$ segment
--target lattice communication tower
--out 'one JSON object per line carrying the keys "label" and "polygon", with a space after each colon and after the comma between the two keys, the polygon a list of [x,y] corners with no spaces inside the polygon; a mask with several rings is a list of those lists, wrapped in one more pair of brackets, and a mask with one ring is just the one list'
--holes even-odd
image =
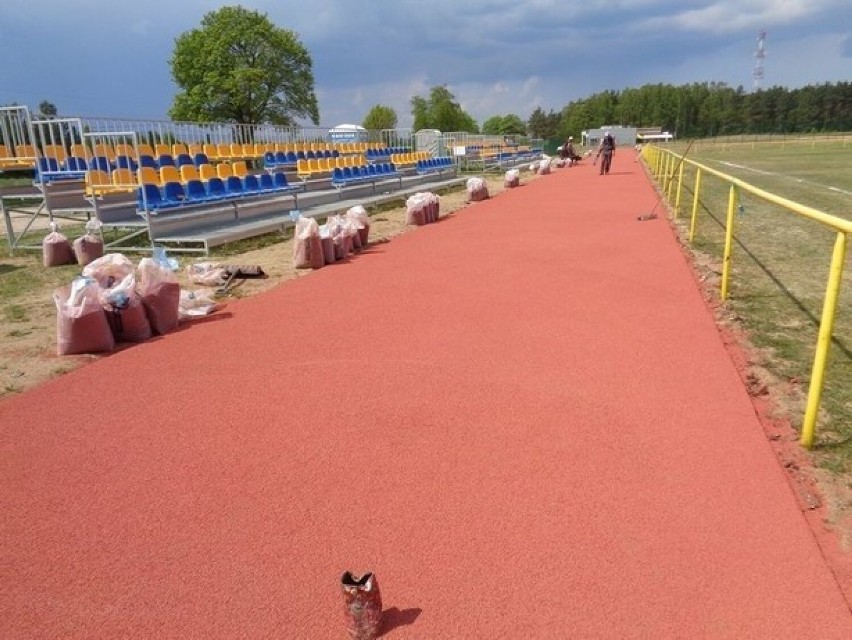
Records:
{"label": "lattice communication tower", "polygon": [[758,33],[757,48],[754,54],[756,61],[753,73],[754,88],[757,92],[761,87],[761,84],[764,78],[764,69],[763,62],[766,56],[765,49],[766,31],[762,31]]}

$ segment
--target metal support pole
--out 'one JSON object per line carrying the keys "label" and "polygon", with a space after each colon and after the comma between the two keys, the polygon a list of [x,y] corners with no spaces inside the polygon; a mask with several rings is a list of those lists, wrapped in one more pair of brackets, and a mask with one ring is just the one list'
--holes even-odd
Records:
{"label": "metal support pole", "polygon": [[838,232],[836,238],[829,272],[829,276],[820,325],[818,340],[808,393],[807,403],[800,442],[803,447],[810,449],[813,443],[818,412],[823,389],[825,372],[840,290],[846,250],[846,233]]}
{"label": "metal support pole", "polygon": [[737,189],[733,183],[730,187],[726,220],[726,231],[722,270],[721,295],[722,301],[727,300],[729,291],[729,283],[731,256],[732,252],[734,229],[736,204],[737,200]]}
{"label": "metal support pole", "polygon": [[677,218],[679,214],[679,210],[681,198],[683,183],[684,168],[684,164],[681,160],[678,172],[678,178],[674,211],[674,217]]}
{"label": "metal support pole", "polygon": [[693,202],[690,227],[689,236],[690,245],[694,240],[697,222],[697,217],[699,202],[699,195],[701,186],[702,172],[700,168],[697,168],[694,189]]}

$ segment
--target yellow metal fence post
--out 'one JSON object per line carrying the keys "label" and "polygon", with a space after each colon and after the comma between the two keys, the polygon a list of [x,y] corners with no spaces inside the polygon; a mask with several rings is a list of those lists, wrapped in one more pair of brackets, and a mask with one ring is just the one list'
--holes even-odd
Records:
{"label": "yellow metal fence post", "polygon": [[735,185],[731,184],[729,194],[727,213],[726,220],[725,241],[722,270],[721,295],[721,300],[727,300],[729,291],[729,284],[730,268],[733,240],[735,215],[737,196],[737,190]]}
{"label": "yellow metal fence post", "polygon": [[690,227],[689,236],[690,245],[693,242],[695,235],[699,202],[699,196],[702,176],[702,172],[700,168],[696,168],[696,175],[694,189],[693,202]]}
{"label": "yellow metal fence post", "polygon": [[674,179],[674,154],[670,152],[668,156],[669,161],[667,165],[666,178],[666,187],[665,192],[667,201],[671,201],[671,189]]}
{"label": "yellow metal fence post", "polygon": [[677,218],[679,214],[679,210],[681,198],[682,189],[683,185],[684,165],[683,159],[681,159],[678,172],[678,178],[674,211],[674,217]]}
{"label": "yellow metal fence post", "polygon": [[838,232],[835,242],[822,314],[817,345],[808,393],[807,404],[800,441],[801,445],[808,449],[812,447],[814,438],[817,417],[823,388],[825,371],[833,329],[841,283],[846,250],[846,233]]}

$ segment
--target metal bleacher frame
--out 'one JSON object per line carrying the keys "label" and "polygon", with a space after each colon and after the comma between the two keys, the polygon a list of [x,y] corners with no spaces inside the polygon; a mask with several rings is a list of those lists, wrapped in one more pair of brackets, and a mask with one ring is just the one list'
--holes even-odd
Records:
{"label": "metal bleacher frame", "polygon": [[[306,148],[336,147],[339,142],[331,139],[330,128],[223,123],[185,123],[97,118],[33,118],[25,107],[13,112],[22,132],[16,137],[35,144],[35,178],[31,185],[12,188],[0,194],[0,205],[5,217],[10,249],[41,250],[41,245],[26,245],[21,241],[40,216],[67,218],[81,225],[93,217],[102,223],[106,248],[113,251],[150,252],[156,244],[168,246],[170,252],[208,253],[212,247],[259,235],[285,231],[294,225],[291,213],[295,208],[304,216],[322,219],[357,205],[370,206],[401,200],[418,191],[447,189],[464,185],[455,160],[441,171],[418,172],[415,166],[397,168],[398,174],[346,184],[332,184],[331,175],[301,181],[292,168],[264,166],[263,148],[300,145]],[[232,150],[215,154],[213,162],[245,161],[250,172],[282,173],[292,189],[213,200],[212,196],[201,203],[188,200],[170,208],[154,209],[147,205],[139,174],[121,173],[124,183],[114,184],[114,156],[106,165],[110,179],[88,182],[81,171],[75,172],[60,163],[45,162],[47,148],[62,147],[64,155],[83,154],[88,168],[94,157],[94,150],[101,144],[115,149],[118,143],[133,147],[132,166],[142,166],[140,147],[211,146]],[[414,133],[410,130],[369,131],[364,143],[413,149]],[[14,230],[10,213],[25,210],[29,218],[24,230]]]}
{"label": "metal bleacher frame", "polygon": [[[82,224],[92,217],[91,207],[83,197],[83,175],[78,172],[65,171],[58,163],[53,171],[42,165],[49,156],[37,151],[52,148],[65,148],[75,141],[81,141],[83,128],[81,118],[33,118],[25,107],[14,108],[0,108],[0,119],[8,120],[10,109],[18,110],[17,116],[26,119],[26,123],[21,125],[21,130],[26,132],[27,143],[38,152],[31,158],[32,166],[26,169],[33,172],[33,180],[29,186],[5,187],[0,191],[0,209],[3,215],[10,250],[41,250],[41,244],[34,245],[24,244],[24,238],[40,217],[46,217],[49,223],[61,218],[76,224]],[[16,212],[26,219],[23,229],[16,230],[13,217]]]}

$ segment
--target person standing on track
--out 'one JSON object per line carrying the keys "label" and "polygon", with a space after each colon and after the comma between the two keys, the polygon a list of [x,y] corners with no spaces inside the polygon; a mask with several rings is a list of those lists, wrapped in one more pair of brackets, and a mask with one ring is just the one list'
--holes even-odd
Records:
{"label": "person standing on track", "polygon": [[607,131],[602,139],[597,152],[597,157],[599,157],[601,161],[600,166],[600,175],[608,174],[611,166],[612,158],[615,152],[616,144],[611,132]]}

